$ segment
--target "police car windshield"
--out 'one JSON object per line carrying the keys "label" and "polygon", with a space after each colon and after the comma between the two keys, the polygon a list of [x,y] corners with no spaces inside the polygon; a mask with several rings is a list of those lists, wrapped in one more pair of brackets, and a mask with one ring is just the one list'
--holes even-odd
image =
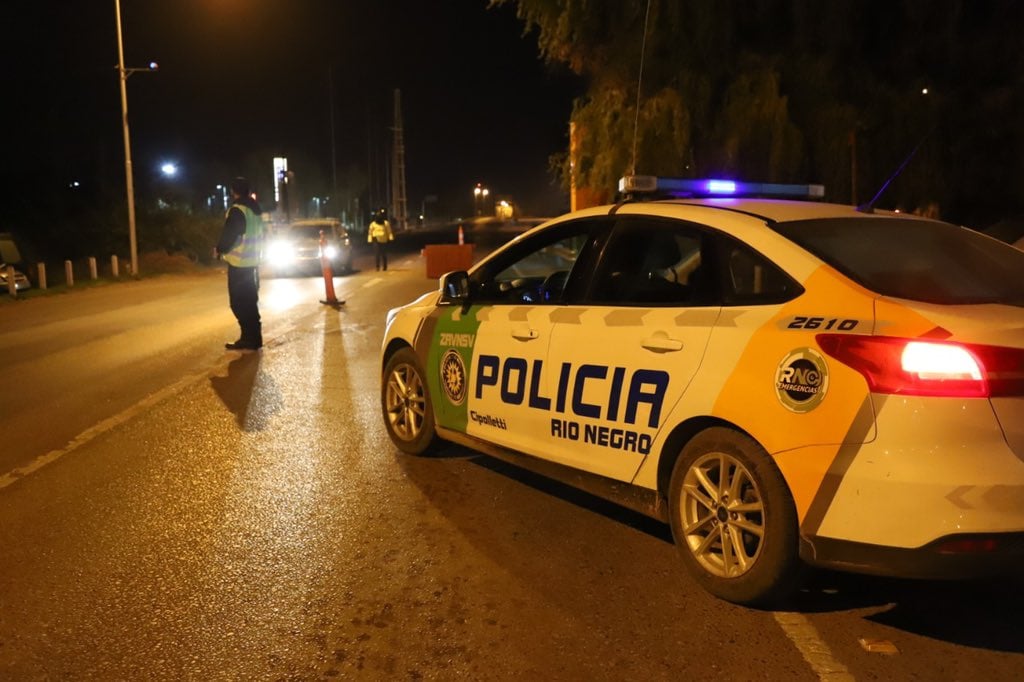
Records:
{"label": "police car windshield", "polygon": [[860,284],[882,295],[923,302],[949,305],[991,303],[1024,306],[1024,252],[997,242],[968,229],[944,223],[907,218],[887,219],[865,217],[861,218],[821,219],[778,223],[772,226],[777,231]]}

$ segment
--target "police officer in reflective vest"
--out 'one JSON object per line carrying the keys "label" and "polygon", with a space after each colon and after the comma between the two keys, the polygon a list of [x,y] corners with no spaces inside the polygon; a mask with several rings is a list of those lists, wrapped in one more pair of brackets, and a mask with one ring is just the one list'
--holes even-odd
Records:
{"label": "police officer in reflective vest", "polygon": [[260,312],[258,308],[259,264],[263,246],[264,230],[260,207],[252,196],[248,180],[240,177],[232,181],[230,188],[233,203],[227,212],[222,233],[216,248],[216,255],[228,264],[227,280],[230,307],[240,326],[240,337],[235,341],[224,344],[228,350],[257,350],[263,346]]}
{"label": "police officer in reflective vest", "polygon": [[380,208],[376,213],[372,222],[370,223],[368,231],[368,242],[375,244],[376,270],[387,270],[387,244],[394,239],[393,233],[387,217],[387,212],[385,208]]}

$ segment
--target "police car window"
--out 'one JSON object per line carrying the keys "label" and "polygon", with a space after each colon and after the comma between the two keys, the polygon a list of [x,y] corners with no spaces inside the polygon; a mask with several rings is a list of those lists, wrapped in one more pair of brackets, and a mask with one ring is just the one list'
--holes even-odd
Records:
{"label": "police car window", "polygon": [[968,229],[945,223],[909,218],[862,218],[808,220],[775,224],[774,229],[864,286],[882,295],[945,305],[993,303],[1024,306],[1024,253]]}
{"label": "police car window", "polygon": [[629,221],[616,230],[603,252],[587,298],[591,304],[617,305],[670,305],[685,306],[710,304],[717,300],[713,258],[706,247],[707,235],[691,226],[658,221],[647,222]]}
{"label": "police car window", "polygon": [[725,294],[725,305],[775,303],[789,300],[803,291],[800,285],[767,259],[744,245],[732,240],[726,240],[722,250],[725,254],[728,278]]}
{"label": "police car window", "polygon": [[594,226],[589,223],[579,223],[551,229],[536,235],[511,249],[475,272],[471,282],[473,302],[551,304],[561,302],[575,264],[593,238]]}

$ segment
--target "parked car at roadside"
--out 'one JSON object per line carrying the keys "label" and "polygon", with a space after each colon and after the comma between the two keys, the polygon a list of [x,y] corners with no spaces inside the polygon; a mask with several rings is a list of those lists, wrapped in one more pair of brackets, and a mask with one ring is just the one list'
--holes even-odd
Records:
{"label": "parked car at roadside", "polygon": [[[17,269],[13,269],[15,288],[16,291],[22,291],[31,288],[31,284],[26,275]],[[8,274],[9,266],[4,263],[0,263],[0,289],[2,289],[2,293],[8,293]]]}

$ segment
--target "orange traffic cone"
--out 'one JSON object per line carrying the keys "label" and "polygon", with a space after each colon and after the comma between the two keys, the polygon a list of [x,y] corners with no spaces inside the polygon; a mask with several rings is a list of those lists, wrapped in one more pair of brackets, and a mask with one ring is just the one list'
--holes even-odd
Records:
{"label": "orange traffic cone", "polygon": [[458,244],[460,245],[464,245],[464,233],[463,226],[460,224],[458,228]]}
{"label": "orange traffic cone", "polygon": [[344,301],[339,301],[336,296],[333,284],[333,274],[329,260],[326,254],[326,238],[322,229],[320,232],[320,249],[322,272],[324,278],[325,286],[326,299],[321,301],[321,303],[337,307],[344,304]]}

